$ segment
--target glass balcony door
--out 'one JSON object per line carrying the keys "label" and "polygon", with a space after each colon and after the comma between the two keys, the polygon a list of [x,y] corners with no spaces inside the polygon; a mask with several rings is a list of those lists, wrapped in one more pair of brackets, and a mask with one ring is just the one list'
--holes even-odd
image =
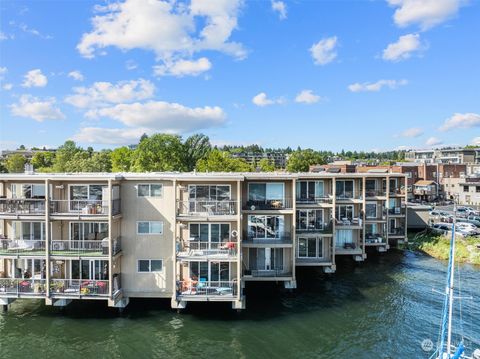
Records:
{"label": "glass balcony door", "polygon": [[285,221],[283,215],[248,215],[248,239],[280,239],[285,228]]}
{"label": "glass balcony door", "polygon": [[339,198],[354,198],[354,181],[352,180],[338,181],[337,179],[336,184],[336,197]]}
{"label": "glass balcony door", "polygon": [[108,261],[104,260],[71,260],[71,279],[90,280],[108,280]]}
{"label": "glass balcony door", "polygon": [[297,200],[302,201],[315,201],[315,199],[324,197],[324,181],[298,181],[296,185]]}
{"label": "glass balcony door", "polygon": [[190,279],[200,282],[226,282],[230,280],[230,262],[218,262],[189,262]]}

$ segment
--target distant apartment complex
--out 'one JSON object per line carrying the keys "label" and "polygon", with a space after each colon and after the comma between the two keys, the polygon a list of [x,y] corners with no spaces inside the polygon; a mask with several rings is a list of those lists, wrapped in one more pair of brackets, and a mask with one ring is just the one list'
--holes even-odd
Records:
{"label": "distant apartment complex", "polygon": [[452,196],[457,199],[459,203],[467,205],[473,205],[480,206],[480,177],[463,177],[459,178],[446,178],[443,185],[446,196],[449,198]]}
{"label": "distant apartment complex", "polygon": [[232,157],[244,159],[248,163],[253,165],[258,164],[260,160],[265,159],[269,161],[274,164],[275,168],[283,169],[286,168],[288,157],[287,153],[279,152],[263,152],[259,153],[253,152],[232,152]]}
{"label": "distant apartment complex", "polygon": [[244,286],[249,282],[281,282],[287,288],[296,288],[296,269],[300,266],[322,267],[325,272],[335,272],[337,256],[350,256],[357,261],[364,261],[369,246],[381,252],[406,239],[406,175],[391,173],[352,173],[344,174],[322,173],[127,173],[119,174],[0,174],[0,304],[7,305],[18,298],[41,298],[51,305],[64,306],[73,300],[84,299],[106,300],[109,306],[123,308],[131,297],[169,298],[173,308],[183,308],[191,301],[231,302],[234,309],[245,308]]}
{"label": "distant apartment complex", "polygon": [[405,160],[413,162],[432,164],[437,163],[460,164],[471,164],[480,163],[480,149],[452,148],[447,149],[414,150],[405,152]]}

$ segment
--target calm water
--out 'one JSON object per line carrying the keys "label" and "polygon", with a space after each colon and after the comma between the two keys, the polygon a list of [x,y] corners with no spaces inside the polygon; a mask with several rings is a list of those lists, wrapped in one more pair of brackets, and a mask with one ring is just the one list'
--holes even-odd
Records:
{"label": "calm water", "polygon": [[[39,301],[16,301],[7,313],[0,314],[0,358],[25,358],[35,356],[43,358],[140,358],[145,357],[168,358],[367,358],[428,358],[419,345],[423,339],[430,338],[435,342],[438,335],[442,297],[432,292],[432,287],[443,288],[446,264],[430,258],[410,253],[391,252],[386,255],[370,257],[366,263],[356,264],[349,261],[340,264],[336,275],[326,276],[314,269],[302,270],[298,275],[298,290],[291,294],[275,287],[247,286],[247,310],[238,314],[225,305],[213,304],[192,305],[180,315],[169,309],[169,301],[133,301],[121,317],[101,303],[72,303],[62,314],[58,308],[46,307]],[[464,331],[468,337],[480,338],[480,268],[462,266],[463,294],[473,295],[476,300],[463,302],[463,311],[465,320]]]}

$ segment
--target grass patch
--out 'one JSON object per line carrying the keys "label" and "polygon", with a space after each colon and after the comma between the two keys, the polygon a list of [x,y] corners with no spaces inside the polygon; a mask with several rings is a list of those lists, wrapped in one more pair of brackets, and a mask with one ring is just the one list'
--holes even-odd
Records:
{"label": "grass patch", "polygon": [[[445,236],[434,234],[429,232],[413,235],[409,235],[408,242],[405,246],[405,249],[422,252],[432,257],[443,260],[449,260],[450,244],[451,236]],[[465,238],[457,237],[456,240],[455,260],[461,263],[467,263],[476,265],[480,265],[480,251],[477,247],[480,243],[480,238],[469,237]]]}

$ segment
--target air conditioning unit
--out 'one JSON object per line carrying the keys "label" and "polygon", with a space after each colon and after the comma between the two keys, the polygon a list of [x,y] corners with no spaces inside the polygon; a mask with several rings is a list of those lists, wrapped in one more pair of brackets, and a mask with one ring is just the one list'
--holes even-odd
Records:
{"label": "air conditioning unit", "polygon": [[249,208],[253,211],[256,209],[255,205],[253,205]]}
{"label": "air conditioning unit", "polygon": [[238,231],[236,230],[232,230],[231,232],[231,236],[234,238],[236,238],[238,235]]}

